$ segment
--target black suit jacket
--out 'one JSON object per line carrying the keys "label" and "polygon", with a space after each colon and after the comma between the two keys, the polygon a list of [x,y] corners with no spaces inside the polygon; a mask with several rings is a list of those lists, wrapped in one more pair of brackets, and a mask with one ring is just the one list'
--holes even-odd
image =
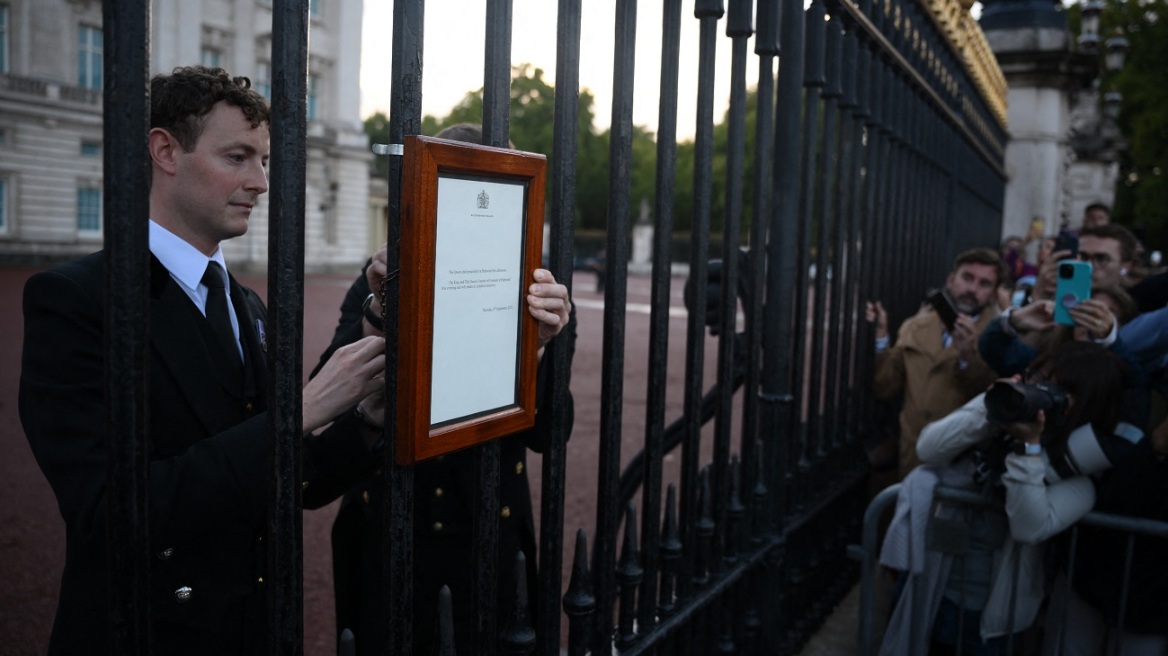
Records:
{"label": "black suit jacket", "polygon": [[[458,654],[473,654],[472,584],[476,563],[473,535],[477,468],[473,450],[463,450],[414,465],[414,559],[413,594],[415,654],[428,654],[433,639],[439,591],[444,584],[451,588]],[[380,519],[384,501],[373,470],[370,475],[346,493],[332,530],[334,580],[338,635],[344,627],[354,631],[361,656],[375,654],[374,647],[384,642],[387,626],[377,605],[382,585],[379,566],[382,550]],[[536,601],[536,544],[530,488],[526,472],[527,448],[539,452],[551,434],[551,377],[546,374],[546,362],[540,365],[537,378],[536,422],[534,428],[500,438],[500,531],[497,615],[501,631],[514,601],[515,555],[521,550],[526,557],[529,604],[534,612]],[[363,271],[347,292],[333,341],[316,367],[318,371],[334,350],[363,337],[362,304],[370,292]],[[556,338],[574,352],[575,324],[573,319]],[[573,410],[569,396],[569,418]]]}
{"label": "black suit jacket", "polygon": [[[148,367],[149,532],[152,555],[150,605],[155,654],[239,654],[262,652],[266,637],[264,534],[268,477],[265,359],[263,337],[266,308],[255,293],[230,280],[247,365],[241,369],[207,344],[215,344],[207,320],[156,258],[151,258]],[[49,653],[73,654],[103,651],[108,631],[106,549],[106,437],[104,429],[103,253],[30,277],[24,292],[25,337],[20,388],[20,417],[34,455],[53,488],[66,526],[66,561]],[[328,484],[304,489],[305,507],[317,507],[336,497],[337,480],[362,466],[369,456],[356,419],[345,415],[323,435],[305,441],[304,480],[332,479]]]}

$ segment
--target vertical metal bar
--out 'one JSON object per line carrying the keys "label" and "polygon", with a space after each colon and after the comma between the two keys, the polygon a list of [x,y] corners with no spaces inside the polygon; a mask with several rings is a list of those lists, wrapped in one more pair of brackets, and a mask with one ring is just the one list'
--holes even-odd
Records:
{"label": "vertical metal bar", "polygon": [[717,372],[719,392],[716,406],[713,468],[714,520],[718,529],[714,543],[712,568],[719,572],[723,566],[723,558],[727,551],[722,538],[727,536],[729,501],[731,497],[729,467],[733,404],[737,333],[736,324],[741,232],[746,120],[746,77],[747,39],[753,34],[750,0],[731,0],[726,32],[732,41],[731,89],[727,141],[725,193],[725,212],[723,224],[722,280]]}
{"label": "vertical metal bar", "polygon": [[[878,143],[874,129],[868,121],[873,111],[871,72],[872,55],[869,44],[861,39],[858,43],[856,66],[856,109],[854,113],[858,138],[856,143],[864,145],[856,161],[859,172],[854,200],[855,208],[852,214],[852,232],[854,236],[850,243],[851,259],[856,262],[857,280],[857,296],[861,299],[877,299],[880,290],[872,278],[873,263],[878,256],[876,245],[878,233],[872,202],[874,191],[874,172],[877,167]],[[872,325],[859,319],[856,325],[856,337],[854,341],[856,374],[854,383],[858,389],[869,390],[871,386],[874,358]],[[872,394],[866,393],[861,396],[862,402],[852,416],[853,434],[862,436],[869,427],[874,407]]]}
{"label": "vertical metal bar", "polygon": [[[778,21],[779,11],[777,0],[758,0],[757,30],[755,41],[755,51],[759,59],[756,105],[753,215],[751,221],[749,260],[750,264],[751,290],[745,335],[746,369],[742,417],[741,456],[748,469],[746,489],[753,490],[757,483],[758,460],[762,455],[758,442],[762,432],[759,425],[759,391],[763,325],[763,303],[766,278],[766,232],[770,215],[774,99],[775,85],[774,64],[778,51]],[[752,503],[750,509],[750,525],[755,528],[761,506]]]}
{"label": "vertical metal bar", "polygon": [[[901,317],[904,307],[898,303],[902,295],[897,292],[891,299],[886,296],[892,292],[888,281],[895,280],[898,273],[890,270],[900,264],[890,257],[890,244],[894,244],[892,223],[895,217],[890,218],[885,210],[889,187],[893,183],[890,169],[890,140],[885,121],[887,114],[886,107],[889,91],[885,86],[887,81],[881,55],[876,54],[870,60],[869,75],[871,82],[869,87],[871,111],[866,123],[871,151],[869,160],[872,164],[868,174],[869,189],[866,200],[872,227],[869,240],[872,257],[867,260],[868,279],[873,281],[873,297],[883,299],[892,316]],[[888,266],[876,264],[886,262]]]}
{"label": "vertical metal bar", "polygon": [[[838,289],[843,305],[843,312],[837,315],[840,319],[841,372],[837,386],[836,398],[865,399],[869,394],[859,395],[858,390],[867,389],[860,374],[863,358],[859,333],[863,322],[862,311],[864,298],[860,287],[860,272],[857,260],[857,245],[859,237],[859,196],[862,186],[860,170],[863,160],[863,132],[862,119],[858,116],[859,102],[856,94],[858,46],[855,23],[847,23],[843,41],[840,109],[841,113],[843,143],[841,147],[841,232],[838,244],[844,264]],[[841,428],[849,444],[856,439],[856,425],[859,412],[869,404],[862,401],[845,403]]]}
{"label": "vertical metal bar", "polygon": [[483,105],[483,144],[503,148],[508,147],[511,68],[512,12],[512,0],[486,0],[486,20]]}
{"label": "vertical metal bar", "polygon": [[[569,618],[569,643],[568,652],[569,656],[584,656],[588,651],[588,643],[592,632],[591,628],[594,623],[592,615],[596,608],[596,599],[593,593],[593,577],[588,570],[587,539],[583,529],[579,529],[577,533],[572,571],[568,589],[563,600],[564,609]],[[548,653],[553,654],[558,653],[560,647],[556,644],[556,650]]]}
{"label": "vertical metal bar", "polygon": [[640,555],[636,530],[636,508],[634,503],[629,502],[625,516],[624,540],[619,565],[616,576],[620,591],[620,604],[617,637],[617,648],[624,651],[637,643],[641,635],[635,629],[635,603],[636,591],[641,582],[644,571],[639,563]]}
{"label": "vertical metal bar", "polygon": [[730,495],[727,505],[727,519],[723,533],[726,545],[725,556],[727,563],[732,565],[738,561],[739,555],[745,546],[742,542],[742,520],[745,513],[745,506],[742,501],[741,490],[741,463],[736,455],[730,461]]}
{"label": "vertical metal bar", "polygon": [[[774,160],[774,199],[767,252],[768,274],[763,347],[762,396],[763,426],[784,436],[793,428],[792,355],[790,346],[794,340],[794,293],[798,278],[798,205],[801,165],[799,141],[800,104],[804,56],[802,3],[795,0],[782,0],[781,39],[783,54],[778,77],[778,107],[776,113]],[[787,514],[791,493],[791,476],[788,446],[778,446],[777,451],[778,462],[770,469],[776,473],[771,489],[775,491],[777,506],[775,514],[779,521]]]}
{"label": "vertical metal bar", "polygon": [[[566,442],[571,429],[568,411],[570,400],[569,381],[574,345],[558,339],[548,345],[544,356],[551,359],[552,395],[552,435],[544,444],[542,475],[539,556],[539,597],[536,607],[539,612],[536,623],[538,651],[545,654],[556,654],[560,647],[560,609],[562,588],[564,504],[566,464]],[[554,145],[551,157],[551,210],[553,219],[551,231],[550,267],[557,280],[571,289],[574,229],[576,164],[578,131],[581,0],[559,0],[557,23],[556,91],[554,101]],[[576,330],[574,324],[566,330]]]}
{"label": "vertical metal bar", "polygon": [[[913,258],[909,254],[922,252],[923,237],[928,233],[929,225],[913,204],[913,186],[909,181],[921,179],[914,140],[914,127],[909,119],[915,110],[914,100],[906,80],[898,68],[890,66],[893,73],[891,111],[895,121],[893,130],[898,160],[895,173],[897,177],[893,192],[892,213],[900,219],[903,227],[900,240],[906,276],[913,276],[912,280],[927,281],[923,269],[928,261],[937,258]],[[923,290],[912,290],[919,296]]]}
{"label": "vertical metal bar", "polygon": [[696,113],[694,167],[694,211],[691,226],[691,246],[690,277],[698,283],[694,285],[693,305],[687,319],[685,386],[683,403],[686,423],[683,441],[680,510],[683,552],[678,584],[679,596],[688,597],[693,591],[699,561],[695,530],[699,520],[698,504],[700,485],[698,478],[701,423],[700,410],[704,364],[704,344],[707,296],[708,258],[713,147],[713,92],[717,21],[723,14],[721,2],[717,0],[697,0],[693,13],[700,23],[698,86]]}
{"label": "vertical metal bar", "polygon": [[[1136,532],[1127,532],[1125,540],[1125,553],[1119,600],[1119,606],[1116,617],[1116,626],[1123,627],[1126,619],[1130,593],[1130,587],[1133,564],[1136,535]],[[1115,630],[1116,638],[1115,653],[1123,654],[1123,642],[1126,631],[1120,630]]]}
{"label": "vertical metal bar", "polygon": [[[808,407],[809,397],[814,397],[807,384],[809,378],[807,357],[811,351],[811,331],[807,326],[811,313],[811,300],[808,295],[811,289],[810,266],[814,245],[816,197],[818,172],[817,160],[820,149],[820,91],[824,84],[824,7],[822,1],[814,0],[805,11],[804,49],[802,153],[801,188],[799,200],[800,241],[797,285],[794,291],[795,303],[795,352],[793,363],[796,403],[800,409],[797,422],[798,440],[796,457],[797,479],[797,507],[805,507],[812,492],[811,477],[811,442],[816,437],[812,434],[810,417],[803,412],[814,414],[818,408]],[[816,272],[816,278],[825,276],[826,272],[821,269]],[[812,362],[811,367],[816,368],[817,363]]]}
{"label": "vertical metal bar", "polygon": [[[380,519],[383,550],[380,562],[380,580],[387,583],[381,586],[380,607],[385,609],[389,645],[378,645],[384,652],[411,653],[414,649],[414,617],[412,579],[414,556],[414,472],[412,468],[399,466],[394,456],[397,435],[393,422],[387,422],[382,467],[389,475],[380,477],[384,502]],[[424,11],[424,0],[394,0],[391,73],[390,124],[390,143],[404,143],[405,136],[421,133],[421,103]],[[386,323],[386,417],[396,417],[397,357],[399,298],[398,278],[393,276],[386,284],[385,301]],[[387,223],[387,270],[396,272],[400,267],[402,158],[389,157]],[[418,609],[418,612],[432,612],[432,609]]]}
{"label": "vertical metal bar", "polygon": [[906,217],[897,213],[897,206],[900,181],[897,176],[902,173],[901,158],[902,144],[898,130],[897,74],[883,57],[878,57],[874,64],[879,72],[880,92],[878,113],[874,116],[883,149],[883,159],[881,163],[876,212],[882,226],[880,233],[884,243],[878,254],[884,290],[896,295],[900,316],[911,316],[914,307],[910,300],[912,294],[908,293],[908,285],[900,284],[898,289],[895,282],[906,280],[909,265],[905,262],[907,238],[905,231],[907,227]]}
{"label": "vertical metal bar", "polygon": [[667,488],[664,515],[662,524],[660,544],[661,580],[658,599],[658,606],[661,616],[667,616],[675,609],[674,596],[675,589],[674,585],[682,550],[678,528],[678,523],[676,509],[676,486],[671,482]]}
{"label": "vertical metal bar", "polygon": [[472,615],[475,619],[475,643],[480,654],[487,656],[496,654],[498,633],[496,617],[499,561],[500,466],[501,452],[499,442],[495,440],[474,448],[475,472],[474,488],[477,494],[472,535],[475,546],[476,564],[472,596]]}
{"label": "vertical metal bar", "polygon": [[608,225],[606,244],[608,279],[605,289],[605,308],[602,351],[601,434],[599,453],[598,493],[594,574],[598,583],[597,608],[593,649],[599,653],[608,653],[612,641],[615,546],[618,516],[617,487],[619,480],[626,316],[628,245],[631,181],[632,112],[636,25],[636,0],[619,0],[616,11],[613,84],[614,94],[611,113]]}
{"label": "vertical metal bar", "polygon": [[105,431],[108,448],[106,521],[108,532],[106,564],[109,574],[110,649],[119,654],[148,654],[152,651],[150,637],[150,571],[147,408],[149,251],[148,246],[148,194],[143,193],[141,182],[149,179],[151,169],[146,140],[149,127],[149,48],[150,4],[124,0],[109,0],[102,7],[104,40],[110,50],[103,61],[104,239],[105,341],[106,363],[104,387],[106,399]]}
{"label": "vertical metal bar", "polygon": [[[832,318],[836,313],[828,310],[839,306],[841,300],[830,292],[830,282],[840,276],[838,251],[833,252],[835,234],[839,229],[837,200],[839,160],[838,138],[839,116],[837,109],[839,94],[839,50],[841,39],[838,20],[823,25],[823,48],[816,54],[823,58],[824,87],[821,94],[823,99],[823,137],[821,142],[819,212],[819,221],[814,298],[815,317],[813,321],[810,408],[812,421],[812,432],[816,437],[816,450],[814,457],[818,469],[822,469],[836,441],[834,422],[831,418],[834,407],[826,389],[835,371],[835,365],[838,361],[831,337]],[[818,23],[824,23],[820,15]]]}
{"label": "vertical metal bar", "polygon": [[[879,225],[877,232],[880,244],[875,251],[876,259],[873,263],[880,272],[881,289],[885,295],[892,295],[899,317],[912,316],[915,306],[903,281],[908,269],[902,259],[906,256],[903,249],[904,243],[905,217],[896,214],[894,205],[898,188],[897,176],[900,172],[900,141],[895,131],[896,119],[896,77],[882,55],[873,60],[873,91],[876,95],[876,111],[872,117],[880,149],[880,159],[877,167],[875,213]],[[891,267],[885,263],[894,263]]]}
{"label": "vertical metal bar", "polygon": [[642,489],[642,564],[644,572],[641,584],[637,622],[647,632],[655,625],[658,611],[657,586],[660,541],[661,489],[666,393],[665,381],[668,359],[669,316],[676,153],[677,107],[680,49],[681,0],[664,0],[662,15],[662,46],[658,119],[654,230],[648,365],[649,370],[646,394],[646,424],[644,470]]}
{"label": "vertical metal bar", "polygon": [[[898,76],[896,91],[899,103],[903,111],[898,131],[901,136],[902,175],[898,183],[899,211],[903,212],[909,227],[906,236],[908,254],[925,252],[926,238],[935,227],[942,222],[921,212],[918,203],[918,185],[912,184],[913,180],[927,179],[920,155],[919,127],[913,120],[919,108],[919,99],[903,76]],[[905,257],[912,265],[909,274],[922,281],[929,280],[926,276],[928,260],[944,258],[944,254],[939,254],[931,258],[919,258]]]}
{"label": "vertical metal bar", "polygon": [[[904,182],[902,176],[907,172],[905,148],[902,129],[902,115],[903,107],[899,74],[885,59],[879,58],[878,62],[882,83],[882,100],[879,118],[883,140],[886,145],[886,158],[882,168],[881,196],[878,202],[877,214],[883,222],[886,247],[880,251],[881,269],[884,273],[885,290],[893,291],[896,287],[896,281],[917,280],[910,277],[913,265],[908,259],[932,259],[930,258],[910,258],[912,238],[912,218],[904,214],[903,197]],[[913,316],[915,306],[914,297],[920,298],[920,290],[901,282],[897,294],[900,298],[898,305],[904,317]],[[896,263],[887,267],[886,263]]]}
{"label": "vertical metal bar", "polygon": [[[475,448],[477,498],[473,534],[477,560],[473,590],[472,614],[475,618],[475,643],[481,654],[491,656],[497,652],[497,614],[494,610],[498,597],[499,550],[500,474],[501,446],[497,439]],[[488,0],[486,14],[483,112],[483,144],[503,148],[509,147],[510,68],[512,0]],[[501,554],[506,558],[512,558],[515,554]]]}
{"label": "vertical metal bar", "polygon": [[272,32],[272,140],[268,254],[269,343],[277,357],[268,359],[271,384],[268,390],[269,453],[272,461],[267,540],[269,574],[268,607],[270,633],[269,654],[300,654],[303,650],[303,561],[301,483],[304,245],[307,77],[308,73],[308,0],[276,0],[273,5]]}
{"label": "vertical metal bar", "polygon": [[[922,99],[917,95],[906,79],[902,78],[898,86],[904,113],[902,128],[905,150],[907,173],[901,180],[901,192],[905,214],[918,228],[911,231],[910,253],[927,252],[927,240],[944,221],[939,217],[926,214],[921,206],[922,186],[918,184],[913,184],[913,180],[928,180],[927,164],[922,156],[921,127],[920,115]],[[928,280],[927,262],[926,258],[919,258],[914,264],[913,275],[917,276],[917,280]],[[928,259],[940,259],[944,254]]]}
{"label": "vertical metal bar", "polygon": [[[803,69],[803,4],[797,0],[780,0],[780,41],[783,52],[778,75],[773,158],[773,202],[768,229],[766,302],[764,314],[762,375],[760,381],[760,434],[773,436],[764,451],[768,458],[767,469],[769,475],[768,518],[771,525],[781,531],[788,515],[791,492],[791,478],[788,440],[792,426],[793,401],[790,345],[794,336],[792,295],[797,279],[797,228],[800,173],[799,135],[800,103]],[[763,623],[763,645],[776,645],[783,627],[780,614],[784,599],[782,571],[773,571],[764,594],[768,616]]]}

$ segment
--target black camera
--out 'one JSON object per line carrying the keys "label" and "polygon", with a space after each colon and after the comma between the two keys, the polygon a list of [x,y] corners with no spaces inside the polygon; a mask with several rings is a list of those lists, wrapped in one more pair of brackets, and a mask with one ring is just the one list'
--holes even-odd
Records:
{"label": "black camera", "polygon": [[986,394],[984,400],[988,418],[993,422],[1002,424],[1031,422],[1035,420],[1038,412],[1044,411],[1047,425],[1057,425],[1061,423],[1068,404],[1067,395],[1062,389],[1052,383],[1032,384],[999,381],[992,384]]}

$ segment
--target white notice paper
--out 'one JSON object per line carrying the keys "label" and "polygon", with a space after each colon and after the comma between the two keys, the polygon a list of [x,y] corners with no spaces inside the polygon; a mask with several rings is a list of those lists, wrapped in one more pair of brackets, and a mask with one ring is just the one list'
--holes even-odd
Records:
{"label": "white notice paper", "polygon": [[519,328],[526,281],[522,280],[525,184],[476,180],[440,175],[437,187],[437,215],[435,261],[431,409],[430,426],[516,404]]}

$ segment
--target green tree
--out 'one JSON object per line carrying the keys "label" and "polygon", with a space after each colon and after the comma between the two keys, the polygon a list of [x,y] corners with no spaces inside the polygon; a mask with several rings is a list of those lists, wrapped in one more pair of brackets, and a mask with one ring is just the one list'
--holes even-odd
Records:
{"label": "green tree", "polygon": [[[609,224],[609,161],[610,131],[597,132],[594,126],[595,98],[584,89],[579,95],[577,137],[575,226],[584,231],[604,231]],[[511,88],[509,135],[516,149],[544,153],[554,162],[554,87],[548,83],[541,68],[521,64],[514,67]],[[637,221],[642,200],[654,207],[656,184],[656,134],[636,125],[633,131],[629,210],[629,223]],[[693,180],[695,147],[691,139],[677,144],[673,203],[675,232],[685,233],[693,222]],[[726,155],[729,111],[714,129],[714,160],[712,164],[711,233],[721,232],[726,208]],[[756,93],[748,91],[746,109],[746,146],[743,173],[742,222],[743,242],[749,231],[753,202],[753,172]],[[451,125],[464,122],[481,124],[483,113],[482,88],[470,92],[444,117],[425,116],[422,123],[423,133],[432,135]],[[378,113],[366,120],[365,129],[373,141],[388,141],[388,121],[384,114]],[[387,163],[379,157],[375,162],[378,174],[385,175]],[[549,170],[549,183],[555,173]]]}
{"label": "green tree", "polygon": [[[551,162],[554,149],[555,88],[545,80],[543,69],[525,63],[513,67],[510,104],[509,133],[511,141],[517,149],[546,154]],[[607,137],[596,133],[594,126],[594,98],[589,91],[580,91],[578,103],[577,147],[576,222],[582,227],[602,228],[604,224],[604,202],[607,197]],[[482,124],[483,115],[483,88],[467,93],[448,115],[440,119],[430,116],[423,117],[423,129],[428,134],[433,134],[451,125],[462,123]],[[549,184],[553,173],[549,170]],[[600,208],[596,208],[596,201],[600,201]]]}
{"label": "green tree", "polygon": [[1111,82],[1124,95],[1119,125],[1129,145],[1120,162],[1121,181],[1118,186],[1115,213],[1119,221],[1133,227],[1146,229],[1149,249],[1162,248],[1168,244],[1168,119],[1168,31],[1168,0],[1146,0],[1122,2],[1108,0],[1102,16],[1104,34],[1109,34],[1118,27],[1132,45],[1125,67]]}
{"label": "green tree", "polygon": [[[1168,58],[1168,0],[1106,0],[1101,17],[1100,35],[1104,41],[1118,31],[1129,40],[1131,48],[1122,72],[1104,74],[1101,85],[1103,91],[1119,91],[1123,98],[1118,124],[1128,146],[1120,157],[1120,173],[1113,216],[1117,222],[1145,231],[1148,250],[1163,249],[1168,243],[1168,144],[1168,67],[1164,63]],[[1077,33],[1081,7],[1077,4],[1068,5],[1068,17],[1072,33]]]}

